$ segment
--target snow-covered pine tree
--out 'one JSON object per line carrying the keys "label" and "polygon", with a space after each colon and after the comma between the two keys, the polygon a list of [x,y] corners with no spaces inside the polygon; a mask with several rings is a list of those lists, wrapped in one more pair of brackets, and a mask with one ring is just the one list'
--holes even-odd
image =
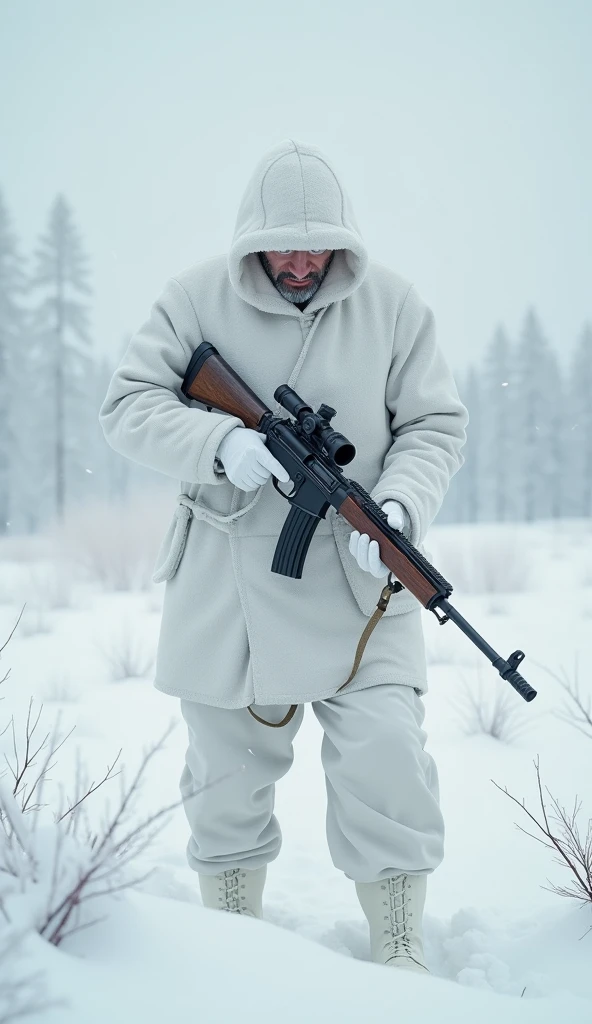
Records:
{"label": "snow-covered pine tree", "polygon": [[33,318],[35,339],[34,350],[35,379],[30,382],[37,411],[36,424],[41,466],[41,478],[51,496],[52,506],[45,511],[63,520],[66,503],[86,498],[90,489],[88,471],[92,469],[91,423],[95,410],[88,397],[94,370],[88,322],[88,308],[74,296],[92,294],[88,282],[88,265],[70,207],[61,193],[51,207],[47,233],[42,236],[35,252],[35,265],[31,281],[32,290],[43,293],[35,308]]}
{"label": "snow-covered pine tree", "polygon": [[570,514],[580,517],[592,517],[592,324],[588,322],[584,324],[573,352],[570,368],[568,389],[569,399],[569,418],[566,434],[567,440],[566,445],[570,471]]}
{"label": "snow-covered pine tree", "polygon": [[20,302],[26,291],[25,259],[19,254],[17,241],[3,197],[0,192],[0,534],[12,531],[17,524],[18,512],[18,479],[21,473],[24,454],[23,439],[20,432],[18,414],[26,388],[26,376],[23,361],[23,347],[25,343],[25,311]]}
{"label": "snow-covered pine tree", "polygon": [[459,396],[469,412],[469,422],[467,428],[467,440],[462,450],[464,461],[460,471],[453,476],[441,507],[435,519],[435,524],[456,523],[474,521],[478,518],[480,506],[480,472],[479,468],[481,415],[479,405],[480,383],[477,369],[471,364],[465,374],[459,372],[455,373]]}
{"label": "snow-covered pine tree", "polygon": [[548,390],[550,401],[547,407],[548,447],[548,457],[544,465],[543,474],[547,484],[550,504],[548,514],[553,519],[559,519],[567,515],[568,505],[569,469],[566,462],[566,440],[567,398],[565,381],[556,351],[550,348],[548,358]]}
{"label": "snow-covered pine tree", "polygon": [[502,326],[498,326],[481,362],[470,366],[459,388],[459,393],[469,412],[466,444],[463,450],[465,464],[452,480],[441,511],[436,519],[438,523],[484,520],[516,522],[526,519],[592,514],[592,405],[589,397],[592,393],[592,325],[586,325],[573,358],[569,389],[556,352],[547,342],[534,311],[530,309],[525,317],[520,343],[514,345]]}
{"label": "snow-covered pine tree", "polygon": [[515,448],[515,428],[513,422],[514,405],[512,399],[514,390],[512,345],[504,328],[500,324],[495,331],[492,339],[485,353],[482,374],[480,415],[481,421],[481,493],[480,497],[484,518],[496,521],[507,521],[513,518],[512,488],[513,474],[513,459]]}
{"label": "snow-covered pine tree", "polygon": [[550,517],[554,499],[551,491],[555,484],[553,465],[553,434],[552,406],[558,402],[557,383],[557,365],[534,309],[530,308],[526,314],[516,352],[513,398],[514,407],[512,420],[515,425],[515,433],[517,478],[513,487],[516,501],[516,513],[513,518],[529,522]]}

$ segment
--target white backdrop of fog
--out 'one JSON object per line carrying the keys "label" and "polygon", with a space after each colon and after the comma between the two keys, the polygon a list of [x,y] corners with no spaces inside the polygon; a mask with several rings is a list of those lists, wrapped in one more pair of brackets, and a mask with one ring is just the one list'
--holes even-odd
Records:
{"label": "white backdrop of fog", "polygon": [[315,0],[197,3],[190,0],[102,2],[23,0],[16,4],[3,1],[2,9],[2,89],[0,186],[24,251],[31,252],[58,191],[70,201],[92,265],[93,331],[97,349],[115,357],[126,335],[142,323],[167,278],[193,262],[228,250],[240,196],[262,151],[288,136],[321,146],[342,172],[371,255],[413,280],[435,311],[441,343],[456,372],[485,349],[498,322],[517,335],[527,307],[534,304],[551,342],[566,354],[590,313],[592,140],[590,131],[592,3],[582,0],[475,2],[319,2]]}

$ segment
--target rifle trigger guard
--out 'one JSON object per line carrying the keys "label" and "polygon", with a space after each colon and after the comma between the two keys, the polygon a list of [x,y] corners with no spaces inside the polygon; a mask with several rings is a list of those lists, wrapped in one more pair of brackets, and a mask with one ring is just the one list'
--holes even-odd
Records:
{"label": "rifle trigger guard", "polygon": [[291,493],[287,494],[280,489],[278,479],[272,475],[272,482],[274,487],[279,494],[283,497],[288,499],[292,499],[296,494],[299,488],[301,481],[301,475],[297,473],[297,479],[294,483],[294,487]]}
{"label": "rifle trigger guard", "polygon": [[295,483],[291,493],[288,496],[281,487],[277,476],[271,476],[271,482],[276,489],[279,495],[282,495],[282,498],[293,498],[296,493],[298,489],[298,485],[299,484]]}

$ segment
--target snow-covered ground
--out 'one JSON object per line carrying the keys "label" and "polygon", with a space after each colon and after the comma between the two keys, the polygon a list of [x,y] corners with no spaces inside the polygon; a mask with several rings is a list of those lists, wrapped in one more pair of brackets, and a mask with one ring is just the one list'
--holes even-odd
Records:
{"label": "snow-covered ground", "polygon": [[[592,1014],[592,910],[543,888],[551,883],[566,885],[571,879],[549,851],[514,826],[529,827],[524,812],[493,785],[494,781],[538,812],[534,759],[539,758],[542,781],[564,805],[582,798],[582,825],[592,814],[592,740],[560,717],[566,695],[553,673],[578,681],[583,698],[592,699],[592,522],[434,527],[426,544],[436,565],[454,583],[454,604],[505,658],[518,647],[527,653],[520,671],[540,693],[527,706],[451,623],[439,626],[434,616],[424,613],[431,690],[425,699],[429,749],[437,760],[447,832],[446,860],[429,880],[425,922],[426,952],[433,977],[418,977],[370,963],[366,924],[352,883],[332,866],[324,839],[325,788],[319,756],[320,729],[309,707],[296,741],[294,768],[277,786],[276,811],[285,837],[280,857],[269,865],[262,922],[202,909],[196,878],[184,861],[188,827],[180,808],[133,868],[138,875],[153,871],[136,889],[96,900],[97,923],[68,937],[58,949],[27,929],[36,903],[30,892],[12,896],[9,905],[25,932],[18,961],[0,964],[0,990],[8,970],[41,971],[46,999],[62,1002],[29,1018],[50,1024],[179,1020],[201,1022],[303,1020],[431,1022],[442,1021],[590,1022]],[[0,676],[11,673],[0,689],[0,732],[13,713],[21,736],[30,696],[43,708],[44,733],[60,713],[62,733],[75,726],[50,775],[56,792],[61,780],[69,792],[78,748],[93,778],[100,778],[121,747],[128,777],[171,721],[175,727],[147,771],[137,810],[138,818],[176,800],[186,741],[177,701],[152,688],[150,660],[155,651],[163,586],[117,592],[85,575],[43,558],[46,549],[12,541],[0,548],[0,645],[6,639],[25,600],[24,617],[1,657]],[[502,694],[507,701],[502,740],[477,730],[467,694],[477,694],[486,717]],[[132,656],[145,676],[115,681],[109,662],[109,649],[122,647],[125,637],[132,638]],[[117,779],[90,798],[97,807],[118,797]],[[10,759],[13,740],[9,729],[0,741]]]}

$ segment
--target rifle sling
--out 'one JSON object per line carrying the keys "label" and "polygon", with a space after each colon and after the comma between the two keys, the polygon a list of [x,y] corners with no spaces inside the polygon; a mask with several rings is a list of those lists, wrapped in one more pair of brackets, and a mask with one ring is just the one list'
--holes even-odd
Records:
{"label": "rifle sling", "polygon": [[[368,640],[371,634],[388,605],[391,595],[403,589],[403,585],[397,580],[391,581],[391,573],[389,573],[387,585],[382,590],[376,608],[363,631],[358,643],[352,669],[348,678],[335,692],[338,693],[351,682],[357,671]],[[285,726],[290,722],[298,708],[298,704],[292,704],[284,718],[278,723],[271,723],[262,718],[253,711],[251,707],[247,706],[249,713],[260,723],[267,726],[277,728]]]}

